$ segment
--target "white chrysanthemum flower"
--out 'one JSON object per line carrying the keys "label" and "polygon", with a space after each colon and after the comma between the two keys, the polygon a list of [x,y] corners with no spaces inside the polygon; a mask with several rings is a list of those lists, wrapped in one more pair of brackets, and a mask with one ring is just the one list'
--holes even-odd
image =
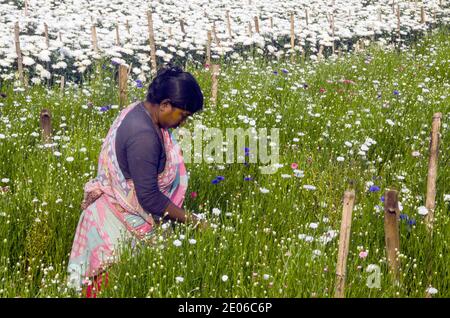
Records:
{"label": "white chrysanthemum flower", "polygon": [[30,66],[36,63],[35,62],[32,58],[31,58],[27,56],[24,56],[22,60],[22,63],[26,66]]}
{"label": "white chrysanthemum flower", "polygon": [[195,245],[197,241],[194,239],[189,239],[189,243],[192,245]]}
{"label": "white chrysanthemum flower", "polygon": [[2,183],[7,183],[11,180],[7,178],[3,178],[1,179]]}
{"label": "white chrysanthemum flower", "polygon": [[70,156],[66,158],[66,161],[71,162],[75,161],[74,160],[74,157]]}
{"label": "white chrysanthemum flower", "polygon": [[428,287],[430,288],[427,288],[426,292],[431,295],[433,295],[437,293],[438,291],[437,289],[433,287]]}
{"label": "white chrysanthemum flower", "polygon": [[418,213],[421,215],[427,215],[428,213],[428,209],[424,206],[420,206],[418,209]]}
{"label": "white chrysanthemum flower", "polygon": [[49,50],[43,50],[37,55],[39,56],[37,56],[39,60],[45,62],[49,62],[51,61],[50,57],[51,53]]}
{"label": "white chrysanthemum flower", "polygon": [[316,187],[312,185],[304,185],[303,188],[307,190],[314,191],[312,190],[316,190]]}
{"label": "white chrysanthemum flower", "polygon": [[53,154],[57,157],[60,157],[62,155],[59,151],[55,151]]}
{"label": "white chrysanthemum flower", "polygon": [[309,227],[313,229],[317,229],[318,227],[318,223],[313,223],[315,222],[311,223],[310,222]]}
{"label": "white chrysanthemum flower", "polygon": [[346,159],[344,157],[340,156],[339,156],[335,159],[339,162],[342,162]]}
{"label": "white chrysanthemum flower", "polygon": [[221,210],[217,208],[213,208],[212,211],[212,212],[215,216],[219,216],[221,214]]}
{"label": "white chrysanthemum flower", "polygon": [[222,279],[223,282],[226,282],[227,281],[229,277],[227,275],[223,275],[221,279]]}
{"label": "white chrysanthemum flower", "polygon": [[265,194],[270,192],[271,191],[265,188],[260,188],[260,192],[264,194]]}
{"label": "white chrysanthemum flower", "polygon": [[182,244],[183,243],[179,240],[178,239],[174,240],[173,244],[177,247],[181,246]]}
{"label": "white chrysanthemum flower", "polygon": [[180,276],[177,276],[175,279],[177,283],[182,283],[184,280],[184,278]]}

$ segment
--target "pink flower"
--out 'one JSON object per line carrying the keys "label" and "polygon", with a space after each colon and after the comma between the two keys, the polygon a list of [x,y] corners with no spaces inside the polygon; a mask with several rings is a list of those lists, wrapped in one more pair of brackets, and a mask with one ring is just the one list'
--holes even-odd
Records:
{"label": "pink flower", "polygon": [[359,257],[362,259],[365,259],[368,255],[368,251],[362,251],[359,253]]}
{"label": "pink flower", "polygon": [[191,198],[196,198],[198,195],[196,192],[191,192]]}
{"label": "pink flower", "polygon": [[294,163],[291,164],[291,168],[293,169],[297,169],[298,168],[298,164],[294,162]]}

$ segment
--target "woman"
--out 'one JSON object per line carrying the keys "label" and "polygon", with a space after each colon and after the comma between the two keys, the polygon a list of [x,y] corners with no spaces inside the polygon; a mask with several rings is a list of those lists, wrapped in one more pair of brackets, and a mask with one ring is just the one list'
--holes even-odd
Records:
{"label": "woman", "polygon": [[151,240],[154,226],[169,219],[183,223],[192,222],[198,225],[199,219],[194,215],[187,214],[182,207],[187,186],[187,176],[180,147],[168,129],[177,127],[183,123],[187,117],[203,108],[203,95],[197,82],[193,76],[177,67],[170,66],[158,72],[157,76],[149,86],[145,102],[135,102],[121,112],[112,125],[104,141],[99,158],[97,177],[86,184],[81,216],[77,228],[68,265],[69,277],[69,285],[80,290],[84,286],[88,285],[86,289],[87,297],[96,297],[94,291],[100,290],[101,280],[106,267],[117,260],[120,241],[132,239]]}

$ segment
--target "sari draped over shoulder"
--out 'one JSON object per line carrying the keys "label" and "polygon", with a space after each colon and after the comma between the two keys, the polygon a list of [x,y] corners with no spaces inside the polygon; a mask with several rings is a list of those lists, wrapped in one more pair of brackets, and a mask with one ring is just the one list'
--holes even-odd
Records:
{"label": "sari draped over shoulder", "polygon": [[[151,214],[143,209],[139,203],[136,194],[133,181],[125,178],[121,170],[116,156],[115,143],[118,128],[127,114],[141,102],[136,102],[123,109],[113,123],[103,143],[98,162],[97,176],[85,184],[83,201],[81,205],[82,213],[79,220],[68,264],[69,280],[69,286],[80,289],[86,280],[100,273],[110,264],[117,260],[120,241],[130,239],[151,240],[155,223]],[[159,190],[171,200],[177,207],[182,207],[187,187],[187,175],[181,149],[172,134],[166,129],[161,129],[166,155],[166,161],[164,169],[158,176],[158,182]]]}

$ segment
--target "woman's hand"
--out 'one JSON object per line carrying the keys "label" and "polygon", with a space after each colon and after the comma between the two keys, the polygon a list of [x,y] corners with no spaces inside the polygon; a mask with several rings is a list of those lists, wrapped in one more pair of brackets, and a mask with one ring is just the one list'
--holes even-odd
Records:
{"label": "woman's hand", "polygon": [[191,213],[190,215],[189,213],[188,222],[191,224],[193,224],[193,229],[198,228],[202,230],[208,229],[209,227],[209,225],[205,218],[199,214]]}

